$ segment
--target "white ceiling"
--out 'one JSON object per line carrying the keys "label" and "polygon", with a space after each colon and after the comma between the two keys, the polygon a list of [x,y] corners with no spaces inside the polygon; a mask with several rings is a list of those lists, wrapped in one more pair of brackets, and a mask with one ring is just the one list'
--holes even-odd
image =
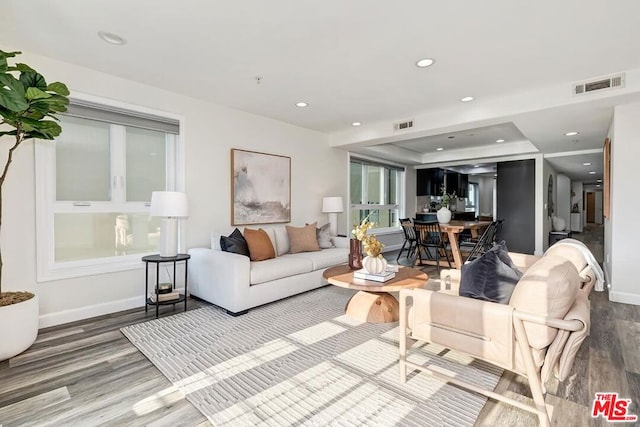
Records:
{"label": "white ceiling", "polygon": [[[326,0],[321,2],[294,0],[247,0],[239,1],[185,0],[178,2],[151,0],[113,0],[102,2],[79,0],[4,0],[0,29],[0,48],[36,53],[158,87],[330,134],[349,130],[353,121],[363,122],[363,129],[371,123],[404,119],[420,112],[435,112],[461,107],[460,98],[471,94],[478,101],[565,83],[568,92],[572,82],[640,67],[640,3],[636,0],[593,0],[516,2],[509,0],[447,2],[443,1]],[[536,112],[511,116],[484,128],[458,130],[455,140],[441,140],[450,133],[368,149],[371,153],[414,152],[419,160],[438,143],[482,147],[501,136],[521,139],[518,150],[553,153],[601,148],[616,102],[602,101],[568,106],[540,105]],[[100,30],[117,34],[128,40],[125,46],[108,45],[96,36]],[[424,57],[436,58],[436,64],[426,69],[416,68],[415,61]],[[569,140],[562,133],[576,128],[580,136]],[[294,106],[297,101],[309,102],[307,109]],[[555,158],[554,165],[562,166],[564,158]]]}

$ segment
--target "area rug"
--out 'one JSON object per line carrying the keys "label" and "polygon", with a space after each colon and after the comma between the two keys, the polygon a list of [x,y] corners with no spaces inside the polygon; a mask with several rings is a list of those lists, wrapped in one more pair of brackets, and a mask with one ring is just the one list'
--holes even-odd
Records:
{"label": "area rug", "polygon": [[[215,425],[249,426],[256,425],[283,426],[287,425],[448,426],[472,426],[487,398],[439,381],[426,374],[412,373],[406,383],[400,383],[398,363],[398,324],[369,324],[353,320],[344,314],[344,307],[353,291],[329,286],[251,310],[248,314],[233,318],[217,307],[206,307],[122,328],[124,335]],[[456,374],[481,387],[494,389],[503,371],[491,365],[448,350],[440,346],[417,342],[420,352],[413,352],[408,360]]]}

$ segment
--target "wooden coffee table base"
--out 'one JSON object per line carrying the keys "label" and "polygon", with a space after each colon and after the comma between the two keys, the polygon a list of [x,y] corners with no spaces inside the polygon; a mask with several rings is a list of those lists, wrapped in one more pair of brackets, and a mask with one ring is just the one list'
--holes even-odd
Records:
{"label": "wooden coffee table base", "polygon": [[399,304],[395,297],[389,293],[385,292],[378,292],[360,291],[354,294],[348,302],[345,309],[346,314],[353,318],[364,322],[375,323],[385,323],[394,322],[399,320]]}

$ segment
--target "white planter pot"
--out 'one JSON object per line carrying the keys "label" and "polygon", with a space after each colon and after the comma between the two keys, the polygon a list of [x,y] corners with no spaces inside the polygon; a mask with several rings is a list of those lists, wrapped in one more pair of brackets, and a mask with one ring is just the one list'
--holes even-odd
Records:
{"label": "white planter pot", "polygon": [[0,361],[8,359],[21,353],[30,347],[36,339],[38,333],[39,313],[39,299],[37,294],[34,297],[26,301],[16,304],[0,307]]}
{"label": "white planter pot", "polygon": [[362,261],[363,268],[370,274],[380,274],[385,271],[387,264],[386,259],[381,256],[377,257],[365,256]]}
{"label": "white planter pot", "polygon": [[446,224],[450,222],[451,220],[452,214],[450,210],[446,207],[441,207],[437,212],[437,218],[439,223]]}

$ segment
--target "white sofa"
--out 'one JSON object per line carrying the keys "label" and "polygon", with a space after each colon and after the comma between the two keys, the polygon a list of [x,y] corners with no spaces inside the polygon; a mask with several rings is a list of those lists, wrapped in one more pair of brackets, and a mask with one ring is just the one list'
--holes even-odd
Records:
{"label": "white sofa", "polygon": [[289,253],[289,240],[285,225],[278,225],[269,227],[262,227],[270,237],[277,255],[275,259],[253,262],[246,256],[222,251],[219,240],[221,235],[229,235],[231,231],[227,233],[211,233],[211,248],[193,248],[188,251],[191,256],[189,264],[189,288],[190,294],[223,308],[232,316],[244,314],[251,308],[323,286],[327,284],[321,275],[326,268],[348,262],[349,240],[343,237],[332,237],[332,242],[336,247],[313,252]]}

